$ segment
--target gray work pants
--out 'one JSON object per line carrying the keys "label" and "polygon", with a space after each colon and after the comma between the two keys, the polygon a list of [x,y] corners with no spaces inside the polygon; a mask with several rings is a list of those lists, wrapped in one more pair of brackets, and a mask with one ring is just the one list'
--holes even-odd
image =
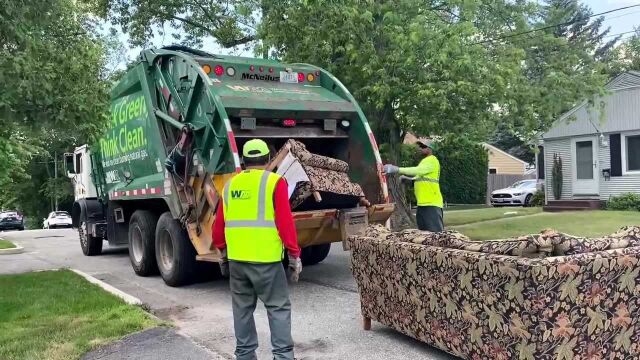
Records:
{"label": "gray work pants", "polygon": [[442,208],[435,206],[418,206],[416,214],[418,229],[423,230],[434,232],[440,232],[444,230],[443,217],[443,212]]}
{"label": "gray work pants", "polygon": [[282,263],[260,264],[230,261],[229,264],[235,336],[236,336],[236,349],[235,354],[237,360],[257,360],[256,351],[258,344],[258,339],[253,315],[258,298],[263,302],[267,311],[271,336],[272,353],[275,360],[294,360],[293,348],[294,346],[291,334],[291,307],[286,276]]}

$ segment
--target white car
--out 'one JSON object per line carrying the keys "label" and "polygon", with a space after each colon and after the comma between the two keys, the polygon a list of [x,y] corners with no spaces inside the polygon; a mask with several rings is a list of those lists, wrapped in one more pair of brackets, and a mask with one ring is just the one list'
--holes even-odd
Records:
{"label": "white car", "polygon": [[54,211],[49,214],[48,218],[44,219],[43,224],[43,229],[66,228],[72,228],[72,220],[69,214],[65,211]]}
{"label": "white car", "polygon": [[532,179],[530,180],[523,180],[515,183],[507,188],[495,190],[491,194],[491,203],[493,206],[516,205],[525,206],[529,206],[533,196],[539,188],[537,179]]}

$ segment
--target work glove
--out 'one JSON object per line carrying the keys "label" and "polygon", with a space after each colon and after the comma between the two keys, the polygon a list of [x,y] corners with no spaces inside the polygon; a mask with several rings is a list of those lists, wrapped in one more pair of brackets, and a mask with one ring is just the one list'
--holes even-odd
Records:
{"label": "work glove", "polygon": [[386,175],[395,174],[397,174],[399,171],[399,167],[391,164],[386,164],[385,166],[384,164],[383,170]]}
{"label": "work glove", "polygon": [[402,175],[398,178],[402,181],[414,181],[415,179],[414,177],[404,176],[406,175]]}
{"label": "work glove", "polygon": [[230,276],[229,267],[229,263],[227,255],[227,250],[226,248],[221,251],[222,255],[222,262],[221,260],[220,265],[221,275],[225,278],[229,278]]}
{"label": "work glove", "polygon": [[289,256],[289,265],[288,265],[290,272],[290,277],[291,281],[296,282],[298,282],[300,273],[301,273],[302,269],[302,263],[300,258],[298,257]]}

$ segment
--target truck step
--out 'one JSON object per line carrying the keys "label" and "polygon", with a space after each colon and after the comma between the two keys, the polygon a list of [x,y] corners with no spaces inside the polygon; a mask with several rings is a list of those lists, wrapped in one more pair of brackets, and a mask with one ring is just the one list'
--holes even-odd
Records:
{"label": "truck step", "polygon": [[210,254],[196,255],[196,260],[199,261],[214,262],[218,263],[222,261],[221,257],[217,254],[213,253],[208,253]]}

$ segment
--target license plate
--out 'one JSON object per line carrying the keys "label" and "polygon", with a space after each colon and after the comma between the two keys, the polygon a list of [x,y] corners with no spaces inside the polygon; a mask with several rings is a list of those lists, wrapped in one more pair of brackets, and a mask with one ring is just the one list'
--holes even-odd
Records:
{"label": "license plate", "polygon": [[296,72],[291,72],[281,71],[280,74],[280,82],[287,83],[298,83],[298,73]]}

